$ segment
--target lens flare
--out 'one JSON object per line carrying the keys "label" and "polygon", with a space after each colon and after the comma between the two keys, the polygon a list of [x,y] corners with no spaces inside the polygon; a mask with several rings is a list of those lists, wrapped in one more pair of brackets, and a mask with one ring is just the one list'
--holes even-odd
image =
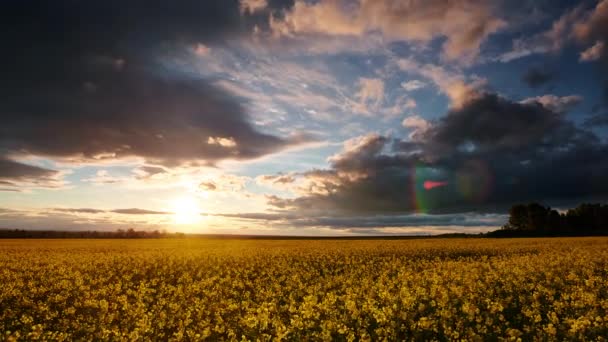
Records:
{"label": "lens flare", "polygon": [[429,179],[436,178],[438,177],[436,170],[423,164],[416,164],[412,166],[410,184],[411,193],[410,197],[412,202],[411,205],[417,213],[427,213],[433,204],[433,200],[429,191],[429,185],[432,188],[438,185],[434,183],[429,183]]}
{"label": "lens flare", "polygon": [[[493,190],[494,178],[491,168],[486,162],[473,159],[462,163],[459,167],[454,170],[448,170],[435,167],[421,163],[416,163],[411,166],[410,173],[409,187],[410,197],[410,206],[417,213],[427,213],[435,207],[446,203],[457,204],[457,200],[466,203],[480,203],[486,200]],[[438,190],[441,188],[445,190]]]}
{"label": "lens flare", "polygon": [[424,181],[423,186],[425,190],[430,190],[435,188],[442,187],[448,185],[448,182],[446,181],[436,181],[426,180],[428,181]]}
{"label": "lens flare", "polygon": [[470,160],[462,165],[462,167],[456,172],[456,181],[458,190],[465,199],[474,202],[481,202],[486,199],[492,190],[493,186],[493,177],[490,168],[485,162],[478,160]]}

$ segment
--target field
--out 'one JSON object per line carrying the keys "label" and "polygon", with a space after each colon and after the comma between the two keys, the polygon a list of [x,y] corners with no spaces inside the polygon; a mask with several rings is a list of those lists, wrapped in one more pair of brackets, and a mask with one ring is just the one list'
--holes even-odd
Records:
{"label": "field", "polygon": [[191,239],[130,240],[0,240],[0,340],[205,340],[445,340],[605,340],[608,335],[608,238],[368,240],[221,240]]}

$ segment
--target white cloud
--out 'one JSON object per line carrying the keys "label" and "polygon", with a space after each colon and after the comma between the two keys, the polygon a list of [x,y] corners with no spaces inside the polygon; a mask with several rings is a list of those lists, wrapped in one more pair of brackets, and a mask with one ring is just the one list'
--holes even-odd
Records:
{"label": "white cloud", "polygon": [[99,185],[115,184],[128,182],[127,181],[131,178],[127,177],[121,177],[113,176],[106,170],[98,170],[94,176],[87,178],[82,179],[83,182],[87,182]]}
{"label": "white cloud", "polygon": [[208,137],[207,143],[211,145],[217,145],[228,148],[234,147],[237,145],[235,141],[232,137]]}
{"label": "white cloud", "polygon": [[214,192],[235,193],[244,191],[246,184],[250,181],[250,177],[239,176],[225,173],[218,176],[209,177],[202,179],[199,185],[199,190],[204,191],[210,192]]}
{"label": "white cloud", "polygon": [[240,0],[240,10],[242,14],[253,14],[260,11],[264,10],[267,6],[268,5],[267,0]]}
{"label": "white cloud", "polygon": [[604,47],[605,45],[603,41],[597,41],[595,44],[587,49],[580,53],[580,59],[578,60],[585,62],[598,60],[603,54],[604,52]]}
{"label": "white cloud", "polygon": [[431,124],[425,119],[418,115],[407,116],[402,122],[402,125],[407,128],[412,129],[412,131],[408,137],[412,140],[416,140],[430,128]]}
{"label": "white cloud", "polygon": [[450,98],[452,106],[457,108],[478,95],[481,88],[486,84],[486,80],[482,78],[475,78],[468,82],[463,75],[457,72],[450,71],[441,66],[432,64],[422,64],[410,59],[404,58],[398,60],[397,64],[400,69],[404,71],[422,76],[431,80],[438,87],[441,92],[445,94]]}
{"label": "white cloud", "polygon": [[420,89],[426,86],[426,83],[423,82],[419,80],[412,80],[410,81],[401,83],[401,87],[407,91],[413,91],[419,89]]}
{"label": "white cloud", "polygon": [[207,46],[203,44],[199,43],[195,45],[193,49],[195,54],[202,57],[207,56],[210,54],[211,50],[212,49]]}
{"label": "white cloud", "polygon": [[562,97],[551,94],[547,94],[542,96],[527,98],[519,102],[526,104],[538,103],[551,110],[558,113],[562,113],[566,112],[575,106],[582,102],[583,98],[578,95],[571,95]]}
{"label": "white cloud", "polygon": [[384,100],[384,93],[385,87],[384,83],[381,79],[373,78],[359,78],[359,86],[360,90],[355,96],[359,101],[360,107],[356,107],[359,112],[369,114],[370,110],[375,110],[379,109],[382,104]]}

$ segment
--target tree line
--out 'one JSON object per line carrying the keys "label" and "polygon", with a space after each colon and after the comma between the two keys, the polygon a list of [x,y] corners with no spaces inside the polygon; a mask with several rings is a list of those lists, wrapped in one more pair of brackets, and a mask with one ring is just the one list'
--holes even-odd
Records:
{"label": "tree line", "polygon": [[160,231],[156,230],[152,231],[147,231],[131,229],[126,230],[120,229],[116,231],[60,231],[48,230],[44,231],[11,229],[0,229],[0,238],[40,238],[44,239],[63,238],[86,238],[113,239],[117,238],[124,239],[157,238],[184,237],[184,233],[169,233],[165,231]]}
{"label": "tree line", "polygon": [[608,235],[608,205],[595,203],[597,204],[585,203],[561,213],[556,210],[537,203],[531,203],[529,204],[519,204],[512,206],[509,212],[509,220],[501,229],[493,232],[487,235],[494,236],[577,236],[600,235]]}

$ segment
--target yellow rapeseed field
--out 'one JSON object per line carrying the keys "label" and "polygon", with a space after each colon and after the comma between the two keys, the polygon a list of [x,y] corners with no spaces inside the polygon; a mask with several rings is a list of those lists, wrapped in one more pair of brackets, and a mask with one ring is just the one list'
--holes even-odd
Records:
{"label": "yellow rapeseed field", "polygon": [[606,340],[608,333],[608,238],[500,239],[356,240],[221,240],[191,239],[130,240],[0,240],[0,340],[278,340],[439,340],[495,341],[508,340]]}

